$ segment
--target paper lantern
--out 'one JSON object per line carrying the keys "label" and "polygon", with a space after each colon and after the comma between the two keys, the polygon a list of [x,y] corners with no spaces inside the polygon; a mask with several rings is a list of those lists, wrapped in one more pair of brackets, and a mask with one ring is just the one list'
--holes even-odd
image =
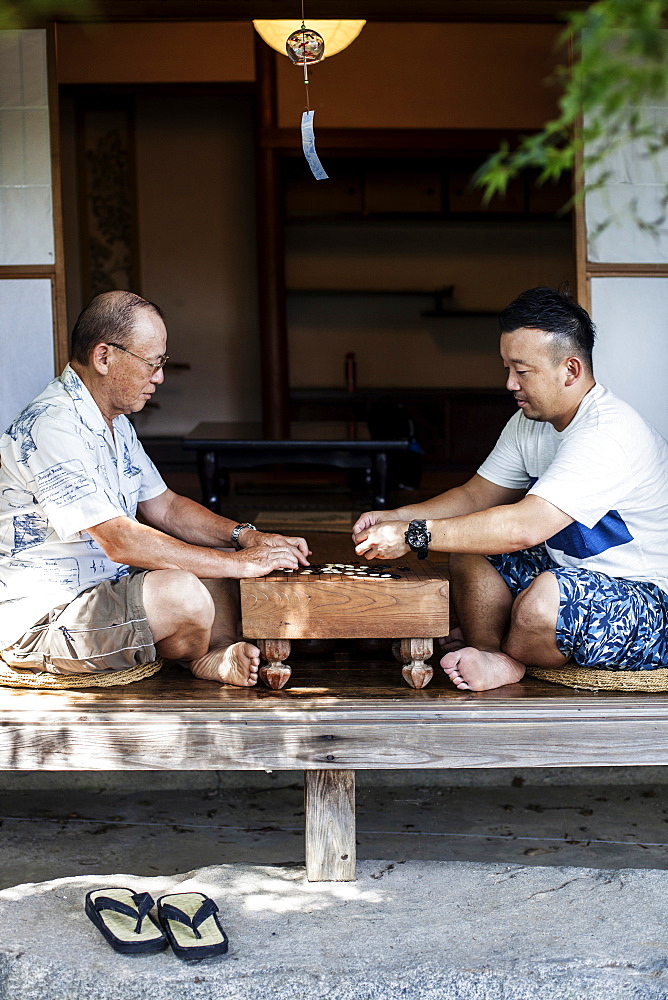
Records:
{"label": "paper lantern", "polygon": [[[346,48],[358,36],[365,24],[365,20],[308,20],[307,28],[312,29],[323,37],[325,45],[325,57],[334,55]],[[301,21],[297,19],[291,20],[254,20],[253,25],[265,42],[281,54],[286,55],[286,38],[301,27]]]}

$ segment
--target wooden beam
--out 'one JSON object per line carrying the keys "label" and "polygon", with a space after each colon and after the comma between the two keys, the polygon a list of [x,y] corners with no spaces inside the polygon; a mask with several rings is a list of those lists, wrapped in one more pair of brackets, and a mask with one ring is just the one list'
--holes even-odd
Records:
{"label": "wooden beam", "polygon": [[576,154],[576,168],[574,172],[574,191],[575,199],[573,211],[573,237],[576,273],[576,298],[579,304],[590,313],[591,310],[591,296],[587,260],[587,239],[584,196],[581,179],[582,174],[581,165],[581,154]]}
{"label": "wooden beam", "polygon": [[47,33],[47,52],[49,115],[51,158],[52,202],[54,237],[54,274],[52,283],[54,336],[54,354],[55,374],[59,375],[69,359],[68,327],[66,295],[61,177],[59,103],[57,76],[57,51],[56,26],[52,23]]}
{"label": "wooden beam", "polygon": [[[533,130],[500,129],[353,129],[319,128],[318,133],[318,148],[332,151],[341,150],[344,155],[353,151],[357,154],[377,155],[402,153],[441,156],[448,153],[457,158],[488,154],[497,151],[502,142],[508,142],[511,148],[518,144],[521,138]],[[294,128],[286,129],[266,126],[260,133],[261,145],[287,153],[293,152],[302,156],[300,131]]]}
{"label": "wooden beam", "polygon": [[27,279],[34,278],[53,278],[55,273],[55,267],[51,264],[43,265],[0,265],[0,278],[23,278]]}
{"label": "wooden beam", "polygon": [[[176,713],[156,708],[149,718],[145,712],[89,713],[65,720],[55,711],[50,719],[9,721],[4,711],[0,728],[0,770],[165,770],[177,768],[191,770],[309,770],[372,769],[600,766],[668,764],[668,717],[665,710],[654,719],[624,718],[619,698],[604,698],[599,719],[586,718],[574,707],[562,717],[557,705],[545,703],[539,717],[524,701],[516,704],[517,717],[495,713],[493,705],[482,701],[442,705],[434,685],[417,692],[401,682],[395,665],[391,687],[397,704],[405,694],[422,699],[400,712],[358,710],[345,722],[333,717],[312,721],[318,710],[281,719],[279,705],[299,700],[301,691],[293,687],[277,693],[265,687],[258,717],[252,720],[228,711],[211,712],[208,720],[186,710]],[[321,688],[328,691],[327,671],[322,672]],[[654,696],[642,695],[643,701],[654,701]]]}
{"label": "wooden beam", "polygon": [[587,262],[586,268],[588,277],[649,277],[653,276],[662,277],[668,276],[668,263],[601,263]]}
{"label": "wooden beam", "polygon": [[305,841],[306,873],[308,881],[354,881],[356,876],[355,787],[355,770],[315,770],[305,772]]}
{"label": "wooden beam", "polygon": [[276,126],[276,83],[275,52],[258,37],[256,41],[256,66],[258,93],[257,188],[258,297],[260,330],[263,427],[265,437],[275,440],[287,438],[289,433],[289,375],[284,263],[284,243],[280,178],[280,163],[278,153],[264,142],[264,135]]}
{"label": "wooden beam", "polygon": [[[311,18],[361,18],[378,21],[427,21],[529,23],[562,23],[564,11],[587,9],[590,0],[310,0],[307,14]],[[102,0],[95,4],[90,4],[85,12],[59,12],[58,19],[64,21],[146,21],[249,20],[255,18],[296,18],[294,0]]]}

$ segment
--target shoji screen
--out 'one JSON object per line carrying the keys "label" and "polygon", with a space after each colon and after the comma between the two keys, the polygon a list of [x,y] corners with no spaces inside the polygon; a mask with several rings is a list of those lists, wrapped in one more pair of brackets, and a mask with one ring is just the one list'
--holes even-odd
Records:
{"label": "shoji screen", "polygon": [[[609,154],[604,165],[609,177],[603,187],[588,194],[578,216],[578,256],[579,296],[584,305],[589,302],[599,335],[594,357],[596,378],[635,407],[668,438],[668,216],[664,200],[668,183],[668,152],[648,156],[645,147],[636,143],[628,142]],[[668,106],[653,106],[643,110],[657,135],[668,129]],[[649,227],[638,223],[638,219],[653,223]]]}
{"label": "shoji screen", "polygon": [[[53,376],[56,366],[55,314],[61,294],[59,241],[53,219],[60,209],[58,197],[54,197],[53,170],[53,110],[50,106],[46,30],[0,31],[0,433],[18,412]],[[58,363],[62,361],[62,342],[58,351]]]}

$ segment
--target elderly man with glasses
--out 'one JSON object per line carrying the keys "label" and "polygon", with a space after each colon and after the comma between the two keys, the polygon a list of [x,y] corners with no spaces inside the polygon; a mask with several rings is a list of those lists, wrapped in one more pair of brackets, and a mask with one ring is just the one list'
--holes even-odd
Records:
{"label": "elderly man with glasses", "polygon": [[99,295],[84,309],[73,329],[70,364],[16,418],[0,441],[0,656],[13,667],[58,673],[109,672],[153,661],[157,654],[185,662],[196,677],[248,687],[257,683],[259,649],[238,640],[238,579],[265,575],[273,570],[308,565],[309,550],[303,538],[267,534],[215,514],[195,502],[169,490],[139,442],[127,415],[141,410],[163,380],[167,331],[159,307],[131,293],[117,291]]}

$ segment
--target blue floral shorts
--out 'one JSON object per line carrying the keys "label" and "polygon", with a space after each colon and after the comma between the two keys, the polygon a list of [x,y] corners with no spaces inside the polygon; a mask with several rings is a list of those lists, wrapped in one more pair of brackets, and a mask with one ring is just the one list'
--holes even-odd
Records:
{"label": "blue floral shorts", "polygon": [[543,545],[512,553],[488,557],[515,596],[527,588],[536,576],[546,571],[552,572],[559,582],[560,605],[556,629],[556,643],[560,652],[582,666],[616,670],[647,670],[668,665],[668,595],[658,585],[615,578],[590,570],[558,566],[549,556]]}

